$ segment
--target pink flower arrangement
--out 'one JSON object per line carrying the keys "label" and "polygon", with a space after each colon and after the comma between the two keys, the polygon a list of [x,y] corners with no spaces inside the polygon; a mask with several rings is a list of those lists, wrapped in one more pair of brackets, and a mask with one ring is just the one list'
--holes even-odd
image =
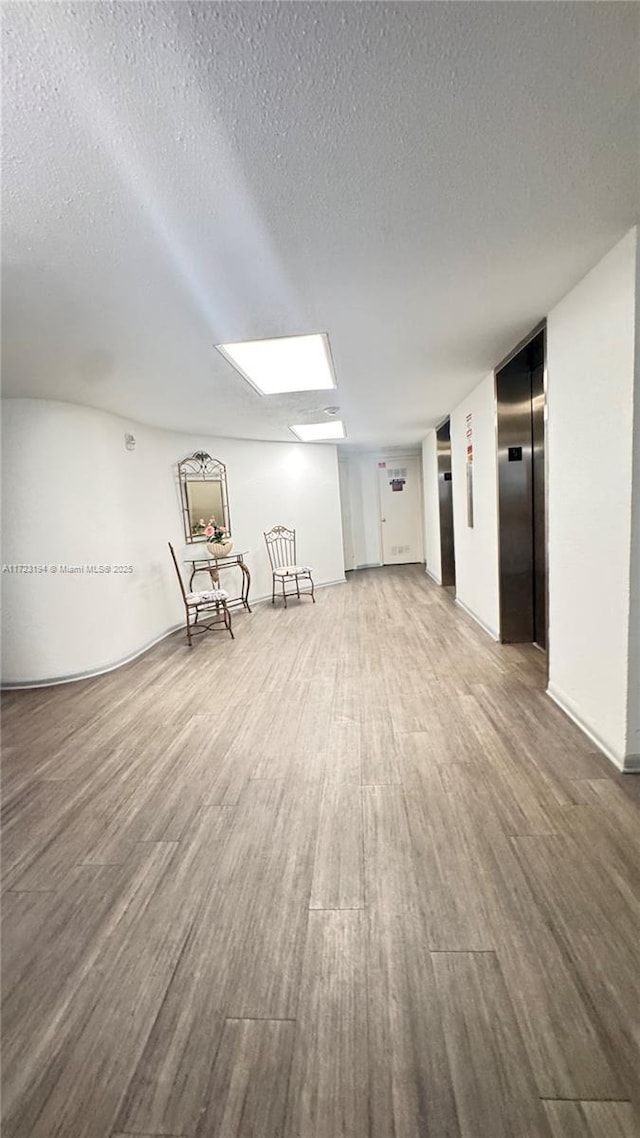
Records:
{"label": "pink flower arrangement", "polygon": [[204,536],[208,542],[213,542],[215,543],[222,542],[228,538],[228,530],[224,527],[219,525],[212,516],[207,523],[202,517],[198,523],[193,526],[193,536]]}

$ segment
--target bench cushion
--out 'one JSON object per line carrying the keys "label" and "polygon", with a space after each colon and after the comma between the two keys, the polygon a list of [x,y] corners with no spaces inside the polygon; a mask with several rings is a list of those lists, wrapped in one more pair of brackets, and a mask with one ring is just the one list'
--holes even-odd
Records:
{"label": "bench cushion", "polygon": [[190,593],[186,595],[187,603],[192,605],[199,604],[206,604],[226,601],[228,597],[228,592],[223,589],[216,589]]}
{"label": "bench cushion", "polygon": [[284,566],[274,569],[274,575],[282,577],[293,577],[301,575],[309,575],[312,571],[311,567],[299,566]]}

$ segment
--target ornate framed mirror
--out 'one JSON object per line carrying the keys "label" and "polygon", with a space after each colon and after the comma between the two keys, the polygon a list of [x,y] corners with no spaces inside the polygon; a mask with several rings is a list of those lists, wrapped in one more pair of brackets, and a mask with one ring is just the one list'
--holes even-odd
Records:
{"label": "ornate framed mirror", "polygon": [[213,520],[230,534],[231,528],[225,465],[204,452],[198,452],[182,460],[178,465],[183,520],[186,543],[206,541],[205,526]]}

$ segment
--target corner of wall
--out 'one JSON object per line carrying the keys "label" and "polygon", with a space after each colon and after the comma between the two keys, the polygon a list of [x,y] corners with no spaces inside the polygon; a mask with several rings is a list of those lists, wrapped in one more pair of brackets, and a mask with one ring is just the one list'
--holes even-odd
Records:
{"label": "corner of wall", "polygon": [[[495,638],[499,635],[499,595],[497,465],[495,423],[495,394],[494,375],[492,370],[451,414],[451,430],[456,578],[456,596],[462,606]],[[473,527],[469,526],[467,517],[466,478],[467,415],[472,415],[473,447],[474,510]]]}
{"label": "corner of wall", "polygon": [[640,771],[640,320],[640,243],[637,227],[634,231],[635,247],[635,282],[634,315],[635,332],[634,355],[633,451],[632,470],[631,531],[630,566],[630,594],[628,638],[629,650],[628,669],[626,751],[625,770]]}
{"label": "corner of wall", "polygon": [[627,755],[637,754],[640,734],[640,627],[640,557],[638,515],[640,488],[640,444],[638,438],[638,332],[634,324],[638,274],[635,231],[628,232],[549,312],[547,321],[548,399],[549,693],[621,770]]}

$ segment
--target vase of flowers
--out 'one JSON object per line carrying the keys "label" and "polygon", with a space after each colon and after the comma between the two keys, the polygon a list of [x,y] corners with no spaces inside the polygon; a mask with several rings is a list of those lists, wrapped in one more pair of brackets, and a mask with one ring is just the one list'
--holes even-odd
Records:
{"label": "vase of flowers", "polygon": [[209,554],[215,558],[227,557],[233,549],[233,542],[226,528],[218,524],[214,518],[210,518],[208,522],[201,518],[193,530],[194,536],[204,536],[206,540],[206,547]]}

